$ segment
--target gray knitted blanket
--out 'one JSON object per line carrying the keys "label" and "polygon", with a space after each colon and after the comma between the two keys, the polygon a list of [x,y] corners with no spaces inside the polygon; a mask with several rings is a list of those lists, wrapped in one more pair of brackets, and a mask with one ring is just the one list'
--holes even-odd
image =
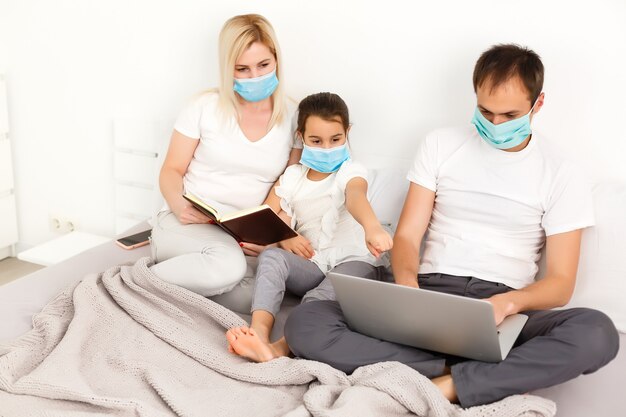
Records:
{"label": "gray knitted blanket", "polygon": [[284,358],[261,364],[251,363],[227,351],[224,333],[230,327],[245,324],[239,316],[207,299],[159,280],[149,271],[149,258],[143,258],[133,266],[114,267],[99,275],[91,275],[61,294],[33,318],[34,329],[8,345],[0,346],[0,416],[98,416],[102,415],[160,417],[181,416],[407,416],[554,416],[555,403],[535,396],[514,396],[490,405],[465,409],[450,404],[429,380],[405,365],[389,362],[363,367],[349,376],[327,365],[313,361]]}

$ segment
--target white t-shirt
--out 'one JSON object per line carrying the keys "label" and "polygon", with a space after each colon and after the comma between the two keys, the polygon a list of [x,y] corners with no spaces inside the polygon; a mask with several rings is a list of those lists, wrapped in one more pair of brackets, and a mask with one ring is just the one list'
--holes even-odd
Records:
{"label": "white t-shirt", "polygon": [[349,160],[344,162],[338,171],[319,181],[312,181],[307,178],[308,167],[298,164],[288,167],[281,177],[276,193],[281,199],[281,208],[292,218],[292,227],[300,234],[310,241],[315,253],[312,260],[324,274],[339,264],[349,261],[361,261],[376,265],[384,265],[387,259],[383,257],[376,259],[366,248],[364,230],[348,211],[345,204],[345,190],[349,181],[356,177],[363,177],[367,182],[367,169],[359,164]]}
{"label": "white t-shirt", "polygon": [[420,273],[444,273],[461,276],[471,276],[489,281],[502,283],[516,289],[532,284],[537,271],[537,264],[546,236],[588,227],[594,225],[593,208],[590,184],[574,165],[565,160],[553,149],[545,137],[534,133],[527,147],[519,152],[507,152],[493,148],[479,136],[473,125],[463,128],[440,129],[431,133],[420,143],[414,163],[407,176],[410,181],[436,192],[435,203],[424,245],[424,251],[420,265]]}
{"label": "white t-shirt", "polygon": [[248,140],[233,116],[226,122],[218,108],[218,93],[206,93],[191,102],[180,114],[174,126],[175,130],[188,137],[200,140],[183,180],[185,192],[190,192],[210,204],[215,205],[221,214],[256,206],[262,203],[273,185],[285,168],[292,148],[302,148],[301,142],[295,139],[295,106],[289,103],[287,115],[281,123],[276,125],[262,138],[255,142]]}

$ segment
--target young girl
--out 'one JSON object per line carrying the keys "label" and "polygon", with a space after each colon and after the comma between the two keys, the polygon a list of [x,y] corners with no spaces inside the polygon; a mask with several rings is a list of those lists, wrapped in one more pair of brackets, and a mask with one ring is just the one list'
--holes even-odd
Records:
{"label": "young girl", "polygon": [[364,167],[350,160],[347,137],[350,128],[348,110],[344,101],[337,94],[319,93],[307,97],[299,104],[297,132],[305,144],[299,164],[290,166],[280,178],[279,183],[271,190],[266,202],[289,224],[299,233],[297,237],[280,242],[278,248],[269,248],[261,253],[256,274],[256,284],[252,306],[252,326],[229,329],[226,335],[231,351],[257,362],[267,361],[280,356],[287,356],[290,351],[284,338],[271,344],[269,337],[286,289],[302,297],[303,301],[335,299],[333,287],[325,275],[330,271],[371,278],[383,274],[386,259],[380,255],[392,248],[392,239],[379,223],[367,199],[367,172]]}

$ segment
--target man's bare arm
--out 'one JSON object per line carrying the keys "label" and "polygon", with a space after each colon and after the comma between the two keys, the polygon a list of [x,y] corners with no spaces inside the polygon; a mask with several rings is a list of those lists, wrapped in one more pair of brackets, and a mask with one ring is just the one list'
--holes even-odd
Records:
{"label": "man's bare arm", "polygon": [[508,315],[515,314],[522,311],[554,308],[563,306],[568,303],[574,291],[579,258],[582,229],[549,236],[546,241],[546,258],[547,270],[544,278],[524,288],[488,298],[494,306],[497,325]]}
{"label": "man's bare arm", "polygon": [[417,277],[419,266],[419,251],[422,239],[428,227],[434,204],[435,192],[411,182],[405,201],[394,238],[394,243],[391,255],[391,262],[395,280],[398,284],[417,287]]}

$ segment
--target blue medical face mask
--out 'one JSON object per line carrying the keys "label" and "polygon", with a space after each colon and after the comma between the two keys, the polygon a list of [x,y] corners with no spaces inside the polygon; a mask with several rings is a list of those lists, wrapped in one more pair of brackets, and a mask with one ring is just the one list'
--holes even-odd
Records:
{"label": "blue medical face mask", "polygon": [[509,149],[520,145],[532,132],[530,125],[530,115],[534,107],[534,103],[532,109],[525,115],[516,119],[512,120],[496,125],[485,118],[477,107],[476,108],[471,122],[474,124],[480,136],[489,144],[498,149]]}
{"label": "blue medical face mask", "polygon": [[249,102],[257,102],[265,99],[271,96],[277,88],[279,82],[276,76],[276,72],[275,68],[272,72],[255,78],[239,79],[234,78],[234,84],[233,89],[245,100]]}
{"label": "blue medical face mask", "polygon": [[327,149],[322,148],[310,147],[305,144],[300,161],[301,164],[321,173],[331,173],[337,171],[345,161],[349,159],[350,156],[346,141],[343,145]]}

